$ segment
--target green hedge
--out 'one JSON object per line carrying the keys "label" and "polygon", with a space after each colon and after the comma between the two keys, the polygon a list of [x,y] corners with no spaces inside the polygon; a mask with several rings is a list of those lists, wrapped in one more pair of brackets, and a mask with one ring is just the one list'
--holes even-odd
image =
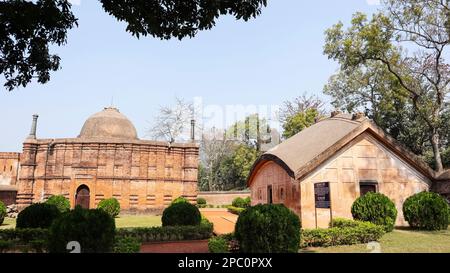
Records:
{"label": "green hedge", "polygon": [[344,226],[325,229],[321,229],[301,230],[301,247],[325,247],[343,245],[348,245],[368,243],[374,241],[378,241],[385,233],[384,227],[368,222],[363,222],[355,221],[356,226],[350,225],[350,222],[337,222]]}
{"label": "green hedge", "polygon": [[51,205],[55,205],[61,213],[64,213],[69,211],[70,209],[70,202],[68,199],[61,195],[54,195],[49,198],[48,199],[45,203]]}
{"label": "green hedge", "polygon": [[421,192],[406,199],[403,205],[403,213],[406,220],[412,228],[426,230],[447,230],[449,223],[450,209],[448,203],[443,197],[436,193],[428,192]]}
{"label": "green hedge", "polygon": [[370,222],[374,224],[384,226],[385,230],[388,232],[392,231],[394,228],[397,216],[397,210],[394,203],[386,196],[380,193],[374,193],[370,192],[358,198],[353,204],[351,210],[352,215],[354,220],[365,221]]}
{"label": "green hedge", "polygon": [[210,253],[229,253],[229,241],[224,238],[225,237],[218,236],[217,237],[213,237],[209,239],[208,244],[208,248]]}
{"label": "green hedge", "polygon": [[49,228],[54,221],[62,214],[58,209],[57,206],[44,203],[36,203],[27,207],[19,213],[17,219],[16,224],[16,228]]}
{"label": "green hedge", "polygon": [[7,212],[6,207],[3,202],[0,201],[0,225],[2,225],[4,221],[4,219],[6,216]]}
{"label": "green hedge", "polygon": [[81,252],[86,253],[107,253],[113,250],[115,235],[115,220],[106,212],[99,209],[84,209],[80,207],[76,207],[75,209],[64,214],[59,218],[54,221],[50,228],[49,247],[49,251],[55,253],[67,253],[67,243],[71,241],[78,241],[81,247]]}
{"label": "green hedge", "polygon": [[241,208],[232,206],[228,206],[228,212],[238,215],[245,210],[245,208]]}
{"label": "green hedge", "polygon": [[141,243],[149,242],[168,241],[197,240],[208,239],[212,236],[213,232],[213,224],[206,220],[207,219],[202,219],[201,225],[189,226],[170,226],[160,227],[138,228],[125,228],[117,229],[116,234],[116,238],[120,238],[129,237],[138,239]]}
{"label": "green hedge", "polygon": [[116,237],[114,247],[114,253],[139,253],[141,245],[141,243],[138,238],[130,237]]}
{"label": "green hedge", "polygon": [[108,198],[110,199],[105,199],[100,201],[97,208],[102,210],[109,214],[112,218],[115,218],[119,215],[120,211],[121,210],[119,201],[115,198]]}
{"label": "green hedge", "polygon": [[8,229],[0,230],[0,252],[4,252],[10,250],[18,250],[22,252],[43,252],[47,251],[48,245],[49,232],[47,229],[35,228],[29,228],[25,229]]}
{"label": "green hedge", "polygon": [[197,197],[197,204],[200,205],[206,205],[207,203],[206,199],[204,198],[199,197],[198,199]]}
{"label": "green hedge", "polygon": [[240,214],[236,224],[235,231],[236,238],[239,242],[240,250],[245,253],[297,253],[300,241],[300,229],[301,227],[299,217],[292,211],[283,205],[279,204],[275,205],[264,204],[266,205],[257,205],[246,209]]}
{"label": "green hedge", "polygon": [[232,206],[235,207],[242,208],[246,208],[250,206],[251,202],[251,201],[250,197],[245,198],[237,197],[232,202]]}
{"label": "green hedge", "polygon": [[172,226],[195,225],[199,225],[201,221],[201,214],[198,208],[190,203],[184,202],[179,202],[172,204],[164,210],[161,220],[162,222],[162,226]]}

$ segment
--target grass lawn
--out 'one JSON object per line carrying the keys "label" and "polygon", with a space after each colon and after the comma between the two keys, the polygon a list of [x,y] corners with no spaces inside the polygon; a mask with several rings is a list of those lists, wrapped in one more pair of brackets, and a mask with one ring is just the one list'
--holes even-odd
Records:
{"label": "grass lawn", "polygon": [[16,219],[15,218],[11,218],[5,217],[4,221],[1,226],[0,224],[0,229],[16,228],[15,227],[16,223]]}
{"label": "grass lawn", "polygon": [[[450,230],[429,232],[427,231],[415,231],[404,229],[398,229],[383,236],[380,241],[382,253],[450,253]],[[322,248],[316,248],[300,249],[301,254],[302,253],[369,253],[373,250],[367,248],[366,243],[361,245],[341,246]]]}
{"label": "grass lawn", "polygon": [[147,215],[120,215],[119,217],[115,219],[116,224],[116,228],[137,227],[149,227],[160,226],[162,225],[161,220],[161,216]]}

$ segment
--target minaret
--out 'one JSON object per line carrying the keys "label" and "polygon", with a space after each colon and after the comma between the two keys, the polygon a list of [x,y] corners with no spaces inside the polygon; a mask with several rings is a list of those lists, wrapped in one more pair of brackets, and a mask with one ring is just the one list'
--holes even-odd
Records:
{"label": "minaret", "polygon": [[191,142],[193,142],[194,144],[195,140],[195,121],[193,118],[191,121]]}
{"label": "minaret", "polygon": [[36,139],[37,120],[39,116],[36,114],[34,114],[33,117],[32,124],[29,136],[28,135],[27,139]]}

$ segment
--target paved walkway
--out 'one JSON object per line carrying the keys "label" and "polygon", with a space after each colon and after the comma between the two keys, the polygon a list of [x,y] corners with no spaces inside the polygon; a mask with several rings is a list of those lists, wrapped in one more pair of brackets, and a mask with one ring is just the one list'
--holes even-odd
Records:
{"label": "paved walkway", "polygon": [[195,241],[184,241],[168,242],[146,243],[141,246],[140,253],[209,253],[208,246],[208,240],[197,240]]}
{"label": "paved walkway", "polygon": [[202,208],[201,212],[206,218],[214,224],[214,233],[218,235],[231,233],[234,232],[235,224],[237,222],[238,216],[234,214],[230,213],[225,209],[207,209],[203,210]]}

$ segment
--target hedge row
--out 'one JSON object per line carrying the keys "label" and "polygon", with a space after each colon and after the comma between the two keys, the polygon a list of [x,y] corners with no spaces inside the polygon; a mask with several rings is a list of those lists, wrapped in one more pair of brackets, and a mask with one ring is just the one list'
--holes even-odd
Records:
{"label": "hedge row", "polygon": [[147,242],[168,241],[195,240],[209,239],[213,233],[213,224],[204,219],[203,218],[201,224],[196,226],[172,226],[160,227],[138,228],[125,228],[117,229],[116,234],[116,238],[134,238],[138,240],[143,243]]}
{"label": "hedge row", "polygon": [[236,207],[232,206],[228,206],[227,209],[228,207],[228,212],[238,215],[240,215],[241,212],[245,210],[245,208]]}
{"label": "hedge row", "polygon": [[15,250],[19,250],[21,252],[27,252],[31,251],[38,252],[43,252],[47,250],[49,234],[49,232],[47,229],[33,228],[29,228],[25,229],[8,229],[0,230],[0,252]]}
{"label": "hedge row", "polygon": [[301,247],[325,247],[341,245],[349,245],[367,243],[374,241],[378,241],[385,233],[384,227],[368,222],[352,221],[336,221],[333,223],[334,227],[326,229],[321,229],[301,230]]}

